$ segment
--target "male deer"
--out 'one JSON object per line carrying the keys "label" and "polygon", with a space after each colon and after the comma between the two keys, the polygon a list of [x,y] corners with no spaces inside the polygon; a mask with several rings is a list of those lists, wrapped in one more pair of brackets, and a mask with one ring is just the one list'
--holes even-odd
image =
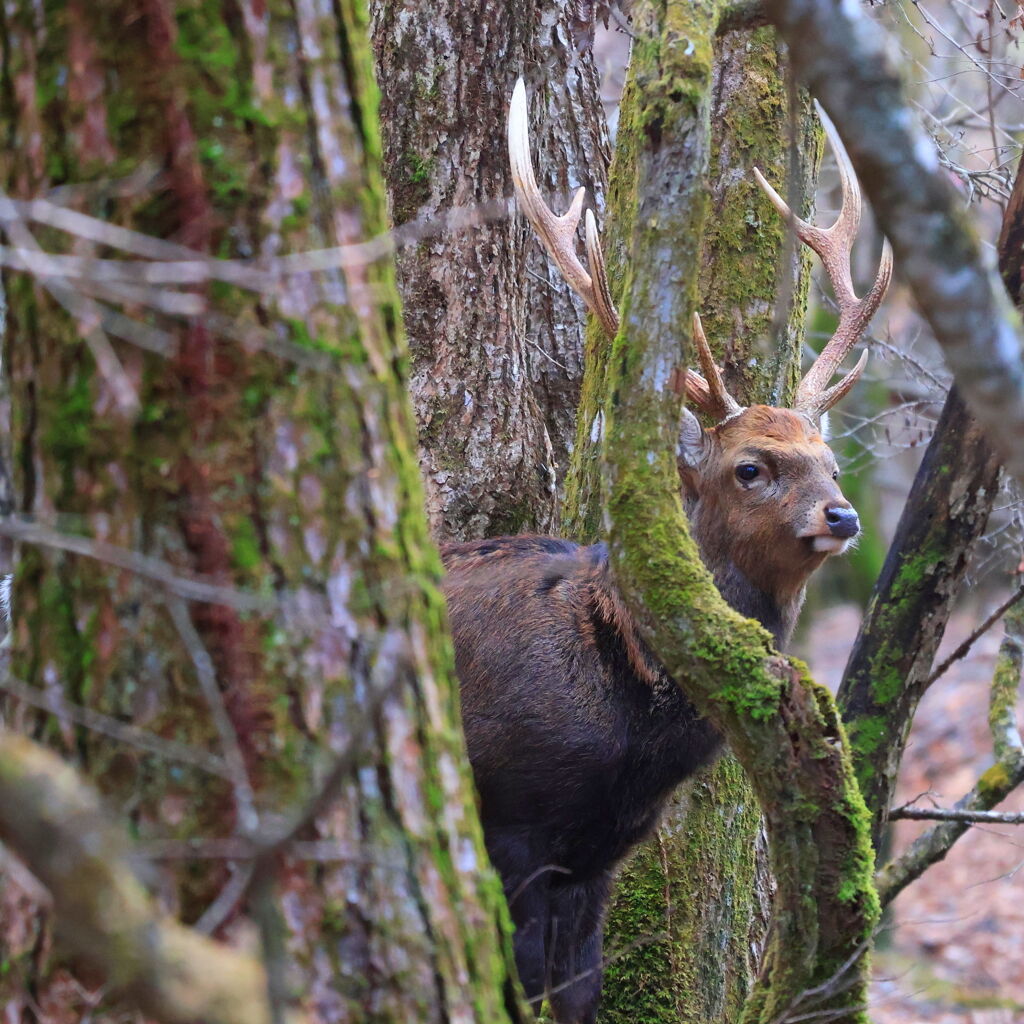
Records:
{"label": "male deer", "polygon": [[[653,828],[672,789],[712,756],[721,743],[643,642],[609,578],[605,545],[581,546],[551,537],[521,536],[450,545],[443,552],[448,572],[445,584],[462,694],[464,728],[477,787],[487,848],[504,884],[514,922],[516,963],[525,991],[536,1007],[546,993],[558,1024],[591,1024],[595,1019],[601,980],[601,929],[613,868]],[[886,244],[875,284],[864,299],[856,298],[850,277],[850,254],[861,214],[859,190],[844,150],[830,122],[821,115],[840,168],[844,204],[834,226],[823,231],[795,217],[757,171],[754,175],[801,239],[819,254],[833,283],[840,308],[839,327],[799,386],[794,408],[742,407],[728,394],[696,316],[693,335],[704,376],[688,371],[685,388],[688,400],[717,424],[706,430],[689,410],[683,410],[678,449],[681,488],[695,538],[722,594],[735,609],[760,621],[783,647],[792,633],[809,575],[830,555],[844,551],[860,530],[857,514],[838,488],[836,460],[821,435],[820,419],[860,377],[867,355],[836,386],[826,386],[875,313],[891,278],[891,254]],[[576,256],[574,239],[585,193],[581,188],[565,216],[557,217],[539,197],[529,153],[525,89],[519,81],[509,111],[509,149],[518,200],[558,267],[612,336],[618,329],[593,215],[586,213],[588,270]]]}

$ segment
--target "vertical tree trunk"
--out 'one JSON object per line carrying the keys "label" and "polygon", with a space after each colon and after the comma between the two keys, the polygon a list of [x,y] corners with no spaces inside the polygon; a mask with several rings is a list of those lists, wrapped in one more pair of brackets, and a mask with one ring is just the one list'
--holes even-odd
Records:
{"label": "vertical tree trunk", "polygon": [[[268,942],[279,929],[288,964],[269,973],[314,1020],[505,1020],[517,1013],[499,884],[486,865],[461,737],[435,554],[427,537],[404,383],[406,360],[391,266],[348,261],[343,271],[272,279],[250,292],[215,281],[190,290],[209,313],[176,324],[142,308],[153,299],[112,285],[99,295],[124,307],[160,354],[111,339],[123,321],[67,316],[41,281],[6,275],[10,306],[5,351],[12,382],[14,459],[19,507],[51,544],[23,544],[17,580],[14,666],[23,683],[170,743],[170,760],[6,698],[3,723],[44,739],[91,776],[113,807],[129,815],[143,853],[187,847],[194,860],[157,860],[147,877],[174,913],[241,942],[248,932],[236,882],[248,865],[203,858],[209,840],[264,839],[291,821],[355,744],[364,754],[337,780],[336,797],[303,822],[298,839],[330,841],[326,860],[315,864],[285,846],[273,878]],[[365,20],[357,0],[334,4],[116,2],[90,6],[77,0],[50,16],[27,2],[3,8],[3,183],[13,198],[30,199],[65,184],[74,210],[217,257],[258,258],[361,241],[385,230],[375,98]],[[48,914],[1,878],[4,1015],[20,1019],[33,1002],[54,1019],[110,1020],[119,1015],[97,978],[83,977],[51,946]],[[230,594],[186,601],[182,580],[197,577]],[[110,563],[120,550],[150,557],[145,577]],[[78,239],[78,255],[121,256],[111,233],[100,248]],[[69,534],[82,540],[89,556],[61,549]],[[39,230],[41,244],[66,248],[64,236]],[[66,282],[50,283],[55,298],[70,301]],[[23,222],[18,245],[32,243]]]}
{"label": "vertical tree trunk", "polygon": [[607,518],[609,560],[617,585],[642,634],[703,713],[709,715],[722,730],[750,778],[765,817],[776,884],[772,922],[755,986],[743,1003],[741,1019],[750,1023],[785,1019],[816,993],[815,1009],[845,1020],[860,1020],[866,985],[864,951],[879,914],[865,808],[855,782],[838,715],[827,693],[808,679],[804,667],[774,653],[766,630],[725,606],[700,560],[683,515],[673,444],[678,438],[679,402],[670,382],[679,371],[680,339],[697,306],[702,260],[700,245],[709,206],[704,180],[710,166],[714,42],[720,10],[716,7],[652,0],[635,8],[636,32],[648,45],[634,48],[636,174],[630,181],[636,199],[628,211],[631,270],[622,299],[622,327],[612,344],[602,405],[605,440],[600,460]]}
{"label": "vertical tree trunk", "polygon": [[[490,0],[470,6],[451,0],[411,8],[395,0],[374,0],[376,64],[383,95],[384,157],[393,222],[420,238],[398,254],[399,279],[413,359],[412,390],[420,431],[420,455],[432,525],[445,538],[465,538],[526,530],[556,531],[560,490],[573,434],[582,364],[582,311],[534,241],[521,217],[510,216],[502,200],[512,194],[505,135],[508,102],[516,77],[525,73],[539,129],[534,138],[541,189],[557,205],[581,185],[601,204],[607,163],[607,139],[595,65],[586,37],[593,31],[589,6],[578,0],[535,0],[519,5]],[[440,229],[452,209],[477,211],[469,227]]]}
{"label": "vertical tree trunk", "polygon": [[[681,787],[656,835],[640,847],[621,872],[609,916],[605,945],[610,959],[603,999],[602,1021],[736,1021],[754,981],[766,929],[771,886],[757,800],[739,765],[728,755]],[[786,229],[752,178],[751,168],[758,165],[783,192],[788,181],[807,216],[812,208],[819,140],[805,95],[799,99],[797,124],[790,124],[787,93],[772,31],[728,31],[717,36],[711,120],[713,133],[708,186],[712,211],[701,257],[700,309],[709,339],[722,361],[730,389],[742,401],[784,405],[791,397],[798,374],[809,274],[808,256],[787,247]],[[629,204],[639,201],[634,191],[636,151],[646,144],[642,83],[648,69],[640,52],[630,70],[610,187],[610,252],[620,252],[617,223],[629,223]],[[596,447],[589,431],[603,384],[601,341],[594,337],[569,491],[578,504],[565,514],[587,539],[595,536],[600,513]],[[789,140],[795,132],[797,163],[790,181]],[[775,348],[769,340],[775,316],[784,327]]]}

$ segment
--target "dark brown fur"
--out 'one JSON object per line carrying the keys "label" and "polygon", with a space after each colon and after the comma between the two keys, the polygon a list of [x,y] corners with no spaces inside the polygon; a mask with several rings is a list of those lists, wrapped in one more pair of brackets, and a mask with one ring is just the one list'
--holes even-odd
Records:
{"label": "dark brown fur", "polygon": [[[610,579],[604,545],[585,547],[552,538],[525,535],[452,545],[442,550],[448,573],[445,584],[462,694],[463,721],[489,853],[503,881],[514,922],[517,966],[527,994],[536,1004],[546,991],[559,1024],[592,1024],[600,990],[601,925],[613,868],[654,826],[671,789],[714,755],[720,741],[643,642]],[[724,596],[736,609],[763,622],[781,646],[788,640],[802,602],[805,579],[828,555],[814,548],[820,537],[831,543],[824,515],[829,508],[848,507],[833,479],[835,460],[812,423],[794,412],[755,406],[710,431],[691,435],[679,454],[684,497],[702,555]],[[756,482],[738,480],[736,466],[749,462],[761,467]]]}

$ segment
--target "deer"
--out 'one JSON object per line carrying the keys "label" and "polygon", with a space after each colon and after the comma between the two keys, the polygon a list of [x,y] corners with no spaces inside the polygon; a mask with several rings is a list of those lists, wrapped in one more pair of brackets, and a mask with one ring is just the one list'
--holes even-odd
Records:
{"label": "deer", "polygon": [[[444,581],[461,695],[463,726],[477,791],[486,848],[503,884],[515,930],[512,944],[519,978],[535,1012],[546,997],[557,1024],[594,1024],[601,990],[603,920],[616,865],[656,826],[670,792],[715,756],[723,742],[713,725],[700,715],[643,640],[610,575],[606,546],[526,534],[443,546]],[[763,624],[781,650],[789,642],[809,578],[828,558],[845,552],[860,532],[859,517],[839,488],[837,460],[827,444],[822,420],[865,371],[867,352],[837,384],[829,384],[880,305],[892,276],[892,252],[885,241],[875,282],[863,299],[855,294],[849,263],[861,216],[860,189],[838,134],[820,107],[819,113],[839,167],[843,203],[834,225],[824,230],[797,217],[756,168],[754,177],[798,237],[821,257],[840,307],[837,329],[798,386],[793,407],[742,406],[729,394],[696,313],[691,328],[701,372],[685,372],[686,401],[713,424],[706,428],[688,406],[682,409],[677,452],[681,495],[701,556],[727,603]],[[580,188],[565,214],[557,216],[540,196],[530,155],[525,88],[520,78],[511,101],[507,142],[518,203],[561,273],[612,338],[619,331],[594,215],[585,214],[585,267],[574,242],[586,194]]]}

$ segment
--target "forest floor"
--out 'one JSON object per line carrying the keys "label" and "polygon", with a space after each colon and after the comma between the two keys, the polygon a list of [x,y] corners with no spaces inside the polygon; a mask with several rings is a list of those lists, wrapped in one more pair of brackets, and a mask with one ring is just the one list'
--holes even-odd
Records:
{"label": "forest floor", "polygon": [[[976,826],[960,839],[948,856],[900,894],[894,902],[883,941],[875,959],[870,1015],[874,1024],[1024,1024],[1024,826]],[[977,642],[970,655],[935,683],[920,705],[904,759],[896,803],[916,802],[950,807],[992,762],[987,722],[988,689],[1002,632],[999,624]],[[809,661],[816,678],[836,688],[859,623],[859,612],[851,607],[839,607],[820,614],[799,653]],[[959,643],[983,617],[986,609],[957,613],[950,625],[940,658]],[[926,823],[900,822],[894,825],[894,854],[902,850],[927,827]],[[1024,791],[1018,790],[999,809],[1024,812]]]}

